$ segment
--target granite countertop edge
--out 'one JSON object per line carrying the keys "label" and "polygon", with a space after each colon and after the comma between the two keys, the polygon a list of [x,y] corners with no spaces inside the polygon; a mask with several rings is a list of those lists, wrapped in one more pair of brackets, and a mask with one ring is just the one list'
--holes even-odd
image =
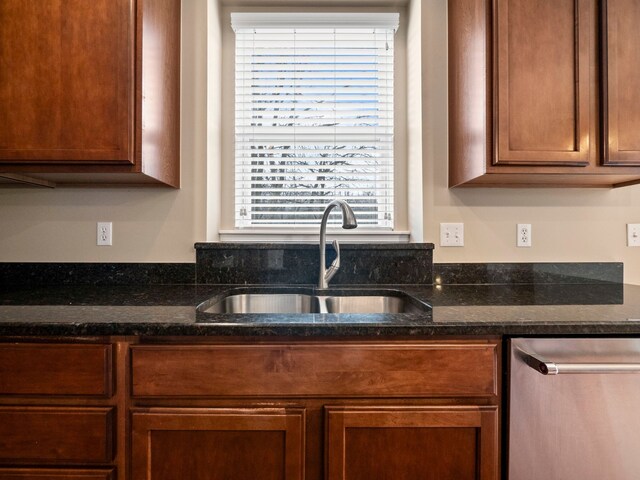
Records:
{"label": "granite countertop edge", "polygon": [[347,325],[331,326],[319,326],[301,325],[289,326],[194,324],[190,325],[149,323],[133,324],[94,323],[90,324],[68,323],[8,323],[0,326],[0,337],[46,337],[129,336],[152,337],[166,336],[185,337],[266,337],[333,338],[358,337],[393,338],[447,336],[465,337],[494,336],[612,336],[640,335],[640,325],[630,325],[595,323],[556,324],[552,323],[528,324],[488,324],[484,325],[463,323],[455,324],[412,326],[408,327],[396,326],[385,327],[372,325],[362,326]]}
{"label": "granite countertop edge", "polygon": [[[523,285],[445,286],[415,285],[354,286],[352,290],[389,288],[403,291],[433,305],[432,312],[405,314],[370,314],[348,315],[305,314],[300,317],[281,315],[202,314],[196,311],[196,306],[206,299],[238,285],[128,287],[114,287],[105,293],[104,289],[84,289],[62,286],[53,293],[45,288],[39,293],[19,290],[0,292],[0,337],[85,336],[128,336],[311,337],[361,337],[510,336],[640,335],[640,286],[620,285],[609,286],[547,286]],[[573,292],[580,303],[572,304],[564,301],[568,292]],[[29,303],[30,294],[38,299]]]}

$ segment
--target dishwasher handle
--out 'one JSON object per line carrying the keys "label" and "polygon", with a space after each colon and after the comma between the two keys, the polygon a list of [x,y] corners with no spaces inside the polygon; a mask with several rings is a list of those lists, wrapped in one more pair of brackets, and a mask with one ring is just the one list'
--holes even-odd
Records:
{"label": "dishwasher handle", "polygon": [[533,369],[544,375],[575,374],[593,374],[616,373],[640,373],[640,363],[592,363],[588,362],[574,363],[558,363],[547,360],[535,353],[530,353],[518,348],[518,352],[522,360]]}

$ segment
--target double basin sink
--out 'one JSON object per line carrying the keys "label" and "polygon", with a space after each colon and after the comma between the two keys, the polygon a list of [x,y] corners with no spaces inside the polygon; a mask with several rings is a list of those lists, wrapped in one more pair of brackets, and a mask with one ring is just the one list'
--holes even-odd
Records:
{"label": "double basin sink", "polygon": [[251,314],[306,314],[310,313],[329,314],[379,314],[422,313],[430,310],[430,305],[401,291],[384,289],[351,291],[345,290],[322,290],[286,288],[269,289],[265,288],[237,288],[207,300],[198,306],[198,311],[204,313]]}

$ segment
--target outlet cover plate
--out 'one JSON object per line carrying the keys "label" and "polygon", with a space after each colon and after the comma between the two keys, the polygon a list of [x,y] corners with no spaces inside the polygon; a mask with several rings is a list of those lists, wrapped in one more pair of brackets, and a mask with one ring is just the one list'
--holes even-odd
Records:
{"label": "outlet cover plate", "polygon": [[440,223],[440,246],[445,247],[464,247],[464,223]]}
{"label": "outlet cover plate", "polygon": [[627,246],[632,247],[640,246],[640,224],[627,224]]}
{"label": "outlet cover plate", "polygon": [[97,246],[112,246],[112,222],[97,222]]}
{"label": "outlet cover plate", "polygon": [[517,247],[532,247],[532,231],[531,224],[517,224],[517,244],[516,242]]}

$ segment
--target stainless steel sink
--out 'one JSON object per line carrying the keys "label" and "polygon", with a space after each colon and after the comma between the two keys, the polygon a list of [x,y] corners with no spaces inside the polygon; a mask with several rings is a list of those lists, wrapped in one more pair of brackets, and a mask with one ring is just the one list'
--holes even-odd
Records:
{"label": "stainless steel sink", "polygon": [[336,314],[384,314],[417,313],[425,312],[431,309],[429,305],[400,291],[390,290],[378,290],[353,292],[348,290],[316,291],[309,289],[283,289],[277,290],[240,288],[209,299],[198,306],[198,311],[203,313],[252,314],[303,314],[307,313]]}
{"label": "stainless steel sink", "polygon": [[324,297],[324,302],[328,313],[354,313],[365,314],[369,313],[373,314],[388,313],[418,313],[425,310],[408,301],[407,296],[372,295],[350,296],[330,296]]}
{"label": "stainless steel sink", "polygon": [[203,304],[199,310],[205,313],[230,313],[245,314],[249,313],[286,314],[292,314],[315,313],[319,312],[319,305],[318,298],[314,296],[304,294],[288,293],[248,293],[244,294],[234,294],[220,298],[219,300],[208,305]]}

